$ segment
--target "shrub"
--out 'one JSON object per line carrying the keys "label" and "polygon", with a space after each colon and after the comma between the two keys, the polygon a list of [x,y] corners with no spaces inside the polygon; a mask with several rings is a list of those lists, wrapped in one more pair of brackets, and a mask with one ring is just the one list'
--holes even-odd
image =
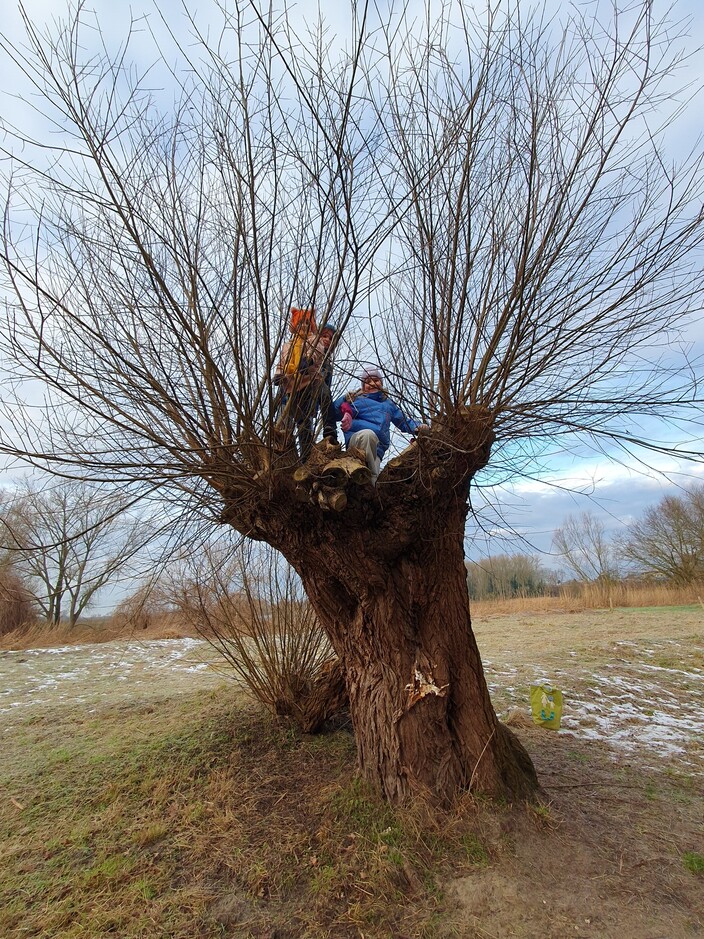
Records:
{"label": "shrub", "polygon": [[32,624],[35,619],[35,613],[33,601],[29,592],[18,575],[8,567],[0,569],[0,635],[4,635]]}
{"label": "shrub", "polygon": [[295,573],[278,553],[264,545],[230,551],[215,549],[194,553],[197,558],[188,573],[182,569],[172,579],[172,601],[183,619],[211,644],[253,696],[275,714],[290,716],[305,732],[312,732],[346,704],[346,692],[339,664]]}

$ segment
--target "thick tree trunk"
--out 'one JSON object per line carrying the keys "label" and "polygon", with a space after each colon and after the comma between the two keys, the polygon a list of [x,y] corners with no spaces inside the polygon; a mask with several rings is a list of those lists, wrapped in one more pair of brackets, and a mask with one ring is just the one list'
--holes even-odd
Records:
{"label": "thick tree trunk", "polygon": [[531,796],[538,787],[531,761],[514,735],[498,721],[492,706],[470,620],[463,553],[464,512],[458,506],[451,520],[444,513],[436,518],[436,530],[427,530],[426,537],[389,562],[369,554],[362,536],[356,546],[348,542],[341,558],[332,558],[330,546],[325,550],[326,563],[321,563],[321,550],[312,549],[297,561],[308,594],[330,635],[345,672],[361,772],[394,803],[419,790],[444,799],[467,787],[510,798]]}
{"label": "thick tree trunk", "polygon": [[[498,721],[492,706],[470,621],[463,550],[469,483],[475,472],[487,462],[492,438],[490,413],[475,408],[434,423],[432,431],[385,467],[374,489],[361,474],[357,480],[340,456],[319,446],[302,472],[291,466],[290,456],[283,453],[279,471],[274,460],[262,477],[264,485],[258,500],[233,494],[227,521],[278,548],[296,568],[341,661],[346,680],[361,772],[395,803],[421,791],[447,802],[466,787],[509,799],[530,797],[539,788],[531,760],[515,736]],[[337,507],[327,492],[342,486],[345,497]]]}

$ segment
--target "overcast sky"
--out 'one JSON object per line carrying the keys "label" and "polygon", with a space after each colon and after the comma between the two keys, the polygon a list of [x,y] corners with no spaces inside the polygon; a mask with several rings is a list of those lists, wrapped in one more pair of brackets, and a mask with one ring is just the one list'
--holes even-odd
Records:
{"label": "overcast sky", "polygon": [[[652,468],[629,459],[626,464],[572,450],[562,454],[550,461],[550,471],[533,481],[524,480],[508,488],[479,492],[475,499],[481,521],[474,534],[471,552],[474,557],[487,553],[488,536],[491,535],[491,551],[549,551],[554,528],[560,525],[566,515],[587,510],[599,515],[614,532],[660,499],[665,493],[704,479],[704,466],[682,460],[643,455]],[[130,18],[148,12],[156,22],[156,5],[146,0],[87,0],[86,8],[95,9],[104,32],[112,39],[126,32]],[[679,79],[697,82],[704,78],[704,3],[699,0],[674,3],[674,12],[679,17],[691,17],[691,49],[695,51],[688,72]],[[28,120],[28,111],[22,100],[26,95],[15,79],[3,82],[2,113],[4,118],[22,124]],[[25,0],[24,5],[34,23],[38,24],[66,11],[66,0]],[[15,0],[4,0],[1,31],[15,42],[21,42],[20,18]],[[671,143],[684,147],[702,132],[701,107],[691,111],[699,125],[693,127],[691,118],[674,131]],[[687,337],[696,348],[704,349],[704,322],[697,311]],[[172,25],[178,23],[182,4],[176,0],[161,0],[158,7]],[[346,2],[325,4],[326,16],[343,31]],[[318,4],[309,0],[294,5],[302,19],[308,10],[317,9]],[[482,509],[483,498],[501,507],[501,517]],[[656,0],[654,10],[663,12],[670,7],[669,0]],[[190,10],[201,10],[210,4],[188,0]],[[149,46],[145,32],[143,47],[139,40],[136,49],[143,48],[146,57]],[[206,32],[208,21],[199,19],[199,23]],[[677,439],[673,429],[671,439]],[[700,439],[698,449],[704,449]]]}

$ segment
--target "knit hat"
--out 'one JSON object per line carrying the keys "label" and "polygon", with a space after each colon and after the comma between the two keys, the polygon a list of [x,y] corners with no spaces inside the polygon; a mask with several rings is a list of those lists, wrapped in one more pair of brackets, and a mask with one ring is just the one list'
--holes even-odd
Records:
{"label": "knit hat", "polygon": [[359,379],[361,383],[370,378],[376,378],[383,382],[383,375],[380,369],[377,366],[369,365],[362,368],[359,374]]}
{"label": "knit hat", "polygon": [[337,325],[331,322],[326,322],[322,327],[321,332],[325,331],[329,331],[333,332],[333,334],[337,333]]}
{"label": "knit hat", "polygon": [[301,308],[291,307],[291,312],[290,329],[292,333],[305,327],[310,332],[316,332],[315,310],[312,308]]}

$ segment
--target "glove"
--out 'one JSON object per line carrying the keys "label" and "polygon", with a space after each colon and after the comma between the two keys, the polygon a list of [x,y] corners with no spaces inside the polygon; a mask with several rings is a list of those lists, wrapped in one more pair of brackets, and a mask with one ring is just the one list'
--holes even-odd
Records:
{"label": "glove", "polygon": [[350,430],[353,419],[353,411],[351,405],[345,401],[340,408],[342,413],[341,426],[342,431],[346,433]]}

